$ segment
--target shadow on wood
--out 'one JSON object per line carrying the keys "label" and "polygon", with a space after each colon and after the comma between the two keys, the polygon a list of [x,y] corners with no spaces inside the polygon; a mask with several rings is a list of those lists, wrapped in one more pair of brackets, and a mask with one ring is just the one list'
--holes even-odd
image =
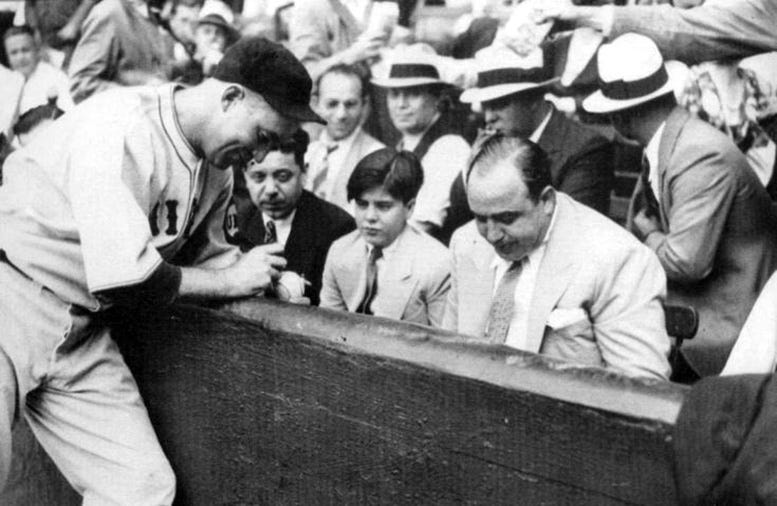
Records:
{"label": "shadow on wood", "polygon": [[[144,315],[116,327],[114,334],[138,382],[160,440],[179,478],[178,504],[397,504],[471,503],[476,504],[672,504],[675,500],[671,468],[670,435],[685,389],[665,383],[650,385],[594,370],[576,369],[503,347],[478,344],[449,333],[380,319],[251,299],[223,307],[233,315],[191,306],[174,306],[170,311]],[[50,469],[18,480],[0,498],[17,497],[21,504],[75,504],[70,500],[28,500],[39,486],[55,489],[62,480]]]}

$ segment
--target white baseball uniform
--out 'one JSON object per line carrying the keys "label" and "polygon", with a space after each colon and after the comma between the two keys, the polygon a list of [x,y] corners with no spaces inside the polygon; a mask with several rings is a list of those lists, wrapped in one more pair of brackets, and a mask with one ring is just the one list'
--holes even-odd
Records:
{"label": "white baseball uniform", "polygon": [[[173,262],[186,243],[195,248],[184,253],[191,263],[213,268],[225,267],[236,261],[239,251],[224,240],[224,214],[231,192],[231,173],[204,165],[181,132],[174,109],[174,84],[158,87],[122,88],[93,96],[54,123],[44,136],[11,155],[4,164],[4,186],[0,187],[0,246],[10,262],[0,264],[0,382],[16,379],[17,389],[0,388],[0,488],[9,465],[10,427],[17,401],[38,439],[72,485],[84,496],[84,504],[169,504],[174,496],[174,477],[156,439],[134,381],[107,329],[95,323],[91,313],[104,309],[109,302],[94,293],[137,284],[151,276],[163,261]],[[1,370],[4,360],[13,367],[12,373]]]}

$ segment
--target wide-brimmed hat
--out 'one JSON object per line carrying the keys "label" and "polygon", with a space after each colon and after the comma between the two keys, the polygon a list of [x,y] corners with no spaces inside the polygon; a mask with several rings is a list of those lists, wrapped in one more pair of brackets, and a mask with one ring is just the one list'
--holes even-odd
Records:
{"label": "wide-brimmed hat", "polygon": [[197,22],[197,26],[209,24],[219,27],[225,32],[227,40],[227,45],[231,45],[240,38],[240,32],[221,15],[215,13],[211,13],[200,17]]}
{"label": "wide-brimmed hat", "polygon": [[439,70],[434,59],[434,55],[425,53],[397,51],[391,60],[387,76],[376,76],[370,81],[376,85],[385,88],[399,88],[429,85],[447,85],[441,78]]}
{"label": "wide-brimmed hat", "polygon": [[552,58],[548,48],[538,47],[524,56],[507,49],[494,50],[486,49],[478,52],[475,57],[478,70],[476,87],[465,90],[460,97],[460,101],[466,103],[483,103],[521,92],[546,87],[560,79],[554,75]]}
{"label": "wide-brimmed hat", "polygon": [[582,104],[584,109],[590,113],[603,114],[630,108],[649,101],[674,91],[664,60],[656,44],[648,37],[633,33],[627,33],[600,47],[597,56],[600,89],[585,99]]}

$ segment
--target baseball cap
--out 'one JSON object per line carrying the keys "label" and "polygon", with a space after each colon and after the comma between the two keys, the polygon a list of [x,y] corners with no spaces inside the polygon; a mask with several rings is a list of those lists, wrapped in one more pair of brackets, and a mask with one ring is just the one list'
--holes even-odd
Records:
{"label": "baseball cap", "polygon": [[292,53],[281,45],[260,37],[242,37],[228,49],[214,71],[213,77],[218,80],[239,84],[261,95],[276,111],[284,116],[304,122],[315,122],[326,124],[324,120],[310,108],[310,103],[312,84],[311,78],[302,64]]}

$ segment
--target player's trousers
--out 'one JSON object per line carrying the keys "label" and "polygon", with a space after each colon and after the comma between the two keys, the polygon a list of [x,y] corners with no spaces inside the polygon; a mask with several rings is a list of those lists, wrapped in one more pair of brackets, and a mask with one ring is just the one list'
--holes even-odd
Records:
{"label": "player's trousers", "polygon": [[175,478],[158,442],[136,384],[107,328],[96,322],[82,309],[66,304],[50,291],[31,280],[6,263],[0,262],[0,490],[5,485],[11,462],[11,428],[23,415],[37,439],[69,482],[82,495],[84,505],[161,505],[172,503],[175,491]]}

